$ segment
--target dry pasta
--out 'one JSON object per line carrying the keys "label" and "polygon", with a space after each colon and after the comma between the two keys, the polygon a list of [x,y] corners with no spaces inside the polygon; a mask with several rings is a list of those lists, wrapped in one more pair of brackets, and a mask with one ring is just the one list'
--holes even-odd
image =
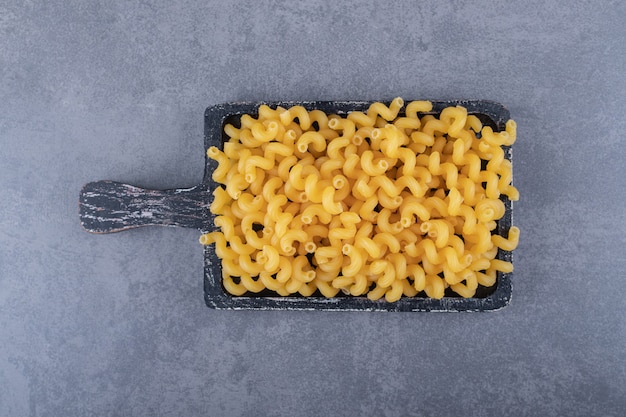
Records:
{"label": "dry pasta", "polygon": [[293,294],[310,297],[317,291],[325,297],[334,297],[340,292],[373,300],[384,298],[390,302],[424,293],[429,297],[442,298],[448,289],[462,297],[473,297],[479,285],[489,287],[495,284],[498,271],[506,273],[513,271],[513,264],[496,258],[498,250],[513,251],[519,242],[519,228],[511,227],[506,237],[495,233],[497,222],[506,214],[503,199],[517,200],[520,194],[512,184],[511,163],[505,157],[503,146],[510,146],[516,139],[516,123],[509,119],[504,131],[496,132],[461,106],[445,108],[438,117],[430,113],[433,105],[427,101],[413,101],[405,105],[401,98],[396,98],[388,105],[374,102],[366,112],[352,112],[343,117],[297,106],[288,109],[260,106],[258,117],[242,115],[239,128],[230,124],[223,127],[228,138],[222,150],[211,146],[206,155],[219,163],[211,178],[222,185],[214,191],[210,210],[215,216],[215,225],[219,230],[200,236],[203,245],[213,244],[222,264],[223,287],[234,296],[268,290],[282,296]]}

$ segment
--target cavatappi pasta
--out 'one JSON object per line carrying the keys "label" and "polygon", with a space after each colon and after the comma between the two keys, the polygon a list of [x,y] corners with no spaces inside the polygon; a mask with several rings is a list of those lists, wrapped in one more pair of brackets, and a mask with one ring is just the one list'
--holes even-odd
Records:
{"label": "cavatappi pasta", "polygon": [[503,132],[495,132],[460,106],[445,108],[438,117],[428,114],[433,108],[429,101],[414,101],[405,105],[400,97],[389,104],[373,103],[367,112],[353,112],[344,117],[296,106],[288,109],[260,106],[258,118],[243,114],[239,128],[229,124],[223,128],[229,138],[222,151],[213,146],[206,151],[208,156],[219,163],[211,178],[224,186],[216,188],[210,208],[219,230],[200,236],[203,245],[215,244],[216,253],[222,262],[223,287],[233,295],[270,290],[282,296],[293,294],[311,296],[316,290],[326,297],[334,297],[341,291],[347,294],[392,302],[424,292],[428,297],[442,298],[447,287],[462,297],[472,297],[479,285],[490,287],[495,284],[497,271],[512,272],[511,262],[495,259],[499,248],[510,252],[518,245],[519,229],[513,226],[505,237],[495,234],[496,223],[506,212],[500,195],[516,201],[519,193],[512,184],[511,163],[504,156],[503,146],[512,145],[516,137],[516,123],[509,119]]}

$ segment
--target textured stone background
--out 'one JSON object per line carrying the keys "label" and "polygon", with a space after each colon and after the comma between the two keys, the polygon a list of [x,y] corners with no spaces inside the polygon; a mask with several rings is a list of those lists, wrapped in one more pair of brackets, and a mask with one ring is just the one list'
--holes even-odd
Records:
{"label": "textured stone background", "polygon": [[[397,2],[247,1],[228,6],[217,1],[3,1],[0,9],[0,416],[162,415],[167,416],[340,416],[470,415],[475,416],[623,416],[626,412],[626,188],[623,175],[626,158],[626,7],[623,1],[447,1]],[[523,195],[513,214],[524,238],[515,254],[514,299],[507,309],[491,314],[419,314],[213,311],[205,307],[202,296],[202,253],[195,230],[149,227],[112,235],[90,235],[80,229],[77,212],[78,191],[85,182],[106,178],[152,188],[191,187],[201,181],[203,166],[203,112],[207,105],[236,100],[285,99],[390,99],[399,94],[405,98],[487,98],[507,104],[520,127],[515,153],[515,183]]]}

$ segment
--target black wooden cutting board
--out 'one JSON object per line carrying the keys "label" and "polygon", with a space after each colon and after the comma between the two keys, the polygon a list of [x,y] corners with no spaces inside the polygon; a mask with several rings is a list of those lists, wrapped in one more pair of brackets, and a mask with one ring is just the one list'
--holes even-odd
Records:
{"label": "black wooden cutting board", "polygon": [[[216,230],[209,207],[212,198],[211,194],[218,185],[212,181],[211,174],[218,164],[205,156],[205,169],[202,183],[192,188],[165,190],[148,190],[113,181],[99,181],[86,184],[81,190],[79,200],[79,214],[83,229],[93,233],[111,233],[142,226],[158,225],[194,228],[204,233]],[[511,274],[498,272],[496,284],[491,288],[480,287],[473,298],[462,298],[450,292],[442,299],[433,299],[425,296],[405,297],[396,302],[390,303],[384,300],[372,301],[365,297],[341,296],[326,298],[317,293],[310,297],[294,296],[282,297],[268,291],[240,296],[232,296],[225,292],[221,283],[221,264],[213,245],[203,247],[198,243],[198,250],[204,250],[204,296],[207,306],[220,309],[388,311],[493,311],[506,306],[512,297]],[[328,114],[345,115],[352,111],[366,111],[372,102],[360,101],[322,102],[247,102],[222,104],[208,107],[205,112],[205,150],[212,146],[222,149],[225,138],[223,131],[224,124],[232,122],[244,114],[257,114],[260,105],[289,107],[300,105],[308,110],[319,109]],[[503,131],[510,114],[505,107],[492,101],[474,100],[431,100],[433,108],[430,114],[439,114],[445,107],[461,105],[496,131]],[[503,195],[506,211],[504,217],[498,221],[497,232],[502,235],[508,233],[512,220],[512,203]],[[511,261],[511,252],[499,250],[497,259]],[[505,158],[512,160],[511,147],[505,147]]]}

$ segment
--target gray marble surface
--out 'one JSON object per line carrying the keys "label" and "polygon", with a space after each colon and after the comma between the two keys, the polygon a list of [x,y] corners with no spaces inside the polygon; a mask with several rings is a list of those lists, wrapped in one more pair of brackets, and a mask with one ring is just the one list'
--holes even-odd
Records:
{"label": "gray marble surface", "polygon": [[[442,416],[626,416],[626,187],[624,179],[626,136],[626,7],[623,1],[578,1],[268,2],[166,1],[0,1],[0,416],[197,416]],[[208,105],[237,100],[389,99],[394,98],[489,98],[507,104],[519,126],[513,181],[523,196],[514,208],[514,221],[522,230],[522,240],[515,254],[513,303],[500,312],[479,314],[280,312],[213,311],[204,306],[202,287],[202,252],[196,230],[149,227],[110,235],[90,235],[80,228],[77,211],[78,190],[88,181],[108,179],[156,189],[193,186],[201,181],[203,166],[203,111]]]}

